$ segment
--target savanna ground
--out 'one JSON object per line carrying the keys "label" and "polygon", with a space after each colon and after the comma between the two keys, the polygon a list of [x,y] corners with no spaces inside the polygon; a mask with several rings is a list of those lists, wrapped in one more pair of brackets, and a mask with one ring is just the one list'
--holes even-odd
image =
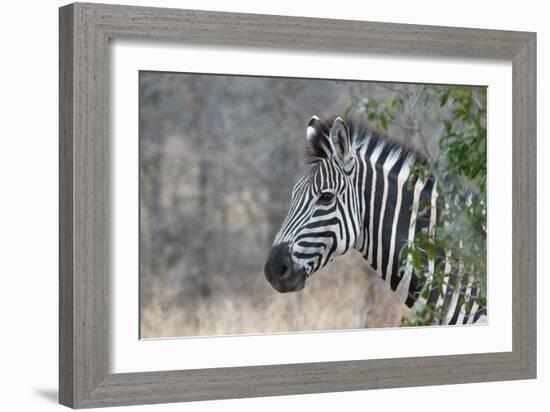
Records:
{"label": "savanna ground", "polygon": [[337,260],[331,265],[309,279],[303,292],[281,295],[272,289],[261,273],[253,273],[248,284],[236,287],[223,275],[215,277],[210,298],[191,297],[178,305],[163,307],[164,294],[162,290],[154,292],[150,302],[141,313],[142,338],[155,337],[197,336],[319,331],[399,326],[403,316],[409,316],[409,309],[402,305],[381,281],[379,277],[366,268],[363,258],[356,252]]}

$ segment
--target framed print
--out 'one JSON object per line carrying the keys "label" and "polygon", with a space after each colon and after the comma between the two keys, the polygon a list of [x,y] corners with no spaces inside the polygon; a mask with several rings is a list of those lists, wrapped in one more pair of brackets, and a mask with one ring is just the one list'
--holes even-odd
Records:
{"label": "framed print", "polygon": [[535,214],[536,36],[531,33],[76,3],[60,8],[60,403],[77,408],[534,378],[536,374]]}

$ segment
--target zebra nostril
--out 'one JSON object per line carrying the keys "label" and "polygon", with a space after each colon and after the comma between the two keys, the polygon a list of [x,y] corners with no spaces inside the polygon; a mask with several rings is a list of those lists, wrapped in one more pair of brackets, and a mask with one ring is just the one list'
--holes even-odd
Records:
{"label": "zebra nostril", "polygon": [[287,277],[292,274],[292,262],[291,262],[287,244],[281,244],[276,246],[271,250],[266,263],[264,270],[267,278],[271,281],[275,279],[282,279]]}
{"label": "zebra nostril", "polygon": [[264,268],[265,276],[274,289],[282,293],[300,290],[304,288],[306,276],[306,270],[295,266],[289,249],[288,244],[280,244],[273,247],[269,254]]}
{"label": "zebra nostril", "polygon": [[279,274],[281,279],[283,279],[287,277],[287,276],[291,274],[291,272],[289,269],[289,267],[283,264],[284,265],[281,265],[279,269],[280,269]]}

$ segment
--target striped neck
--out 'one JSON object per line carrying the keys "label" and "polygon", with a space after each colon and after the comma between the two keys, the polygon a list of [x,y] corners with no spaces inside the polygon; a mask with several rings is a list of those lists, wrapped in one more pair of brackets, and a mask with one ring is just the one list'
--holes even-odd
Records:
{"label": "striped neck", "polygon": [[[419,232],[433,233],[437,224],[441,224],[442,199],[438,197],[436,181],[433,177],[423,180],[410,175],[416,159],[411,153],[379,141],[367,140],[356,147],[357,162],[356,185],[359,191],[359,210],[362,217],[362,230],[355,245],[367,262],[409,308],[416,303],[442,308],[442,324],[468,324],[477,322],[481,316],[486,316],[486,308],[481,308],[469,297],[477,295],[476,287],[460,262],[459,270],[452,270],[448,252],[439,250],[434,260],[425,260],[422,265],[427,269],[426,276],[420,279],[413,269],[410,256],[405,257],[404,266],[400,258],[400,252],[405,244],[413,240]],[[443,270],[443,281],[440,287],[433,277],[436,265]],[[427,296],[420,297],[420,291],[427,285]]]}
{"label": "striped neck", "polygon": [[[409,307],[415,303],[420,287],[416,274],[410,269],[400,270],[400,251],[407,242],[414,239],[415,234],[421,231],[434,229],[437,212],[437,196],[434,179],[420,180],[409,182],[409,176],[416,160],[414,155],[394,144],[389,144],[379,139],[367,139],[356,147],[357,164],[355,180],[359,193],[359,209],[363,219],[362,227],[363,232],[358,238],[355,247],[392,290],[398,293],[401,300]],[[419,204],[430,205],[420,214],[418,208]]]}

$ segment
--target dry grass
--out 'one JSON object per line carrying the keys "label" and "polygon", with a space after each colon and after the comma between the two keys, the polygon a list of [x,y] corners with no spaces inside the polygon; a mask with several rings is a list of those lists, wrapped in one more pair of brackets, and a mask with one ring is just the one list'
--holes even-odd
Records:
{"label": "dry grass", "polygon": [[252,279],[238,289],[232,288],[227,280],[221,276],[215,276],[216,281],[212,285],[212,294],[207,298],[190,297],[179,305],[166,306],[162,304],[164,295],[160,290],[154,291],[150,304],[141,310],[141,333],[144,338],[184,336],[200,336],[330,330],[353,329],[369,327],[387,327],[399,325],[403,315],[408,313],[406,309],[386,287],[375,274],[368,274],[363,259],[357,254],[351,254],[335,261],[325,269],[309,279],[305,289],[299,293],[280,294],[271,287],[261,273],[245,279]]}

